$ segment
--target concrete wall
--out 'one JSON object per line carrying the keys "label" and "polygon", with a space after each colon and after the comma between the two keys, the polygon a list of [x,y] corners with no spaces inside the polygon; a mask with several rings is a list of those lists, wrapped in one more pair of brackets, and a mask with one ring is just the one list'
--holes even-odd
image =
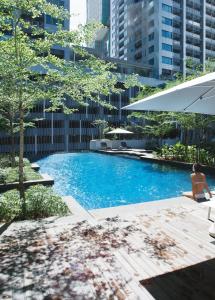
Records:
{"label": "concrete wall", "polygon": [[[140,149],[144,149],[147,143],[151,142],[152,143],[157,141],[155,139],[151,140],[147,139],[135,140],[118,140],[98,139],[96,140],[91,140],[90,143],[90,150],[98,150],[102,149],[101,145],[102,141],[106,143],[108,148],[115,149],[119,149],[121,145],[121,142],[126,142],[126,143],[129,148]],[[162,140],[162,145],[173,145],[178,142],[178,139],[166,139]]]}

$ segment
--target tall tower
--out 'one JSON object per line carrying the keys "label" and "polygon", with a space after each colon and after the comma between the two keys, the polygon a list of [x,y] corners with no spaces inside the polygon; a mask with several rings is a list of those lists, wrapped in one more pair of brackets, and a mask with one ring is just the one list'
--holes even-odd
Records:
{"label": "tall tower", "polygon": [[110,41],[109,43],[110,37],[110,0],[87,0],[87,21],[88,23],[94,21],[100,23],[105,26],[104,27],[104,28],[98,31],[96,35],[95,40],[90,46],[94,48],[96,53],[101,57],[103,58],[111,56],[110,55]]}
{"label": "tall tower", "polygon": [[210,58],[215,58],[215,2],[210,0],[163,0],[159,1],[155,0],[111,0],[111,56],[133,62],[152,65],[154,76],[158,78],[170,78],[174,73],[179,72],[185,76],[188,70],[186,64],[188,60],[192,60],[192,64],[202,65],[204,70],[206,60]]}
{"label": "tall tower", "polygon": [[[53,54],[60,58],[70,59],[70,50],[67,48],[63,48],[60,46],[56,45],[52,50],[52,54]],[[44,18],[44,27],[49,29],[53,31],[57,30],[56,29],[57,24],[58,20],[54,18],[53,18],[49,15],[45,15]],[[53,1],[53,0],[49,2],[56,4],[60,7],[63,7],[71,13],[71,11],[70,0],[57,0]],[[63,21],[63,26],[65,30],[70,30],[70,24],[71,20],[70,19]]]}

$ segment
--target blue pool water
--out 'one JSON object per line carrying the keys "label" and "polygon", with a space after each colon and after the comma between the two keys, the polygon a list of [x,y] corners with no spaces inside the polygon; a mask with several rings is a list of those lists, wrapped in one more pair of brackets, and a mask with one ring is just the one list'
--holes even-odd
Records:
{"label": "blue pool water", "polygon": [[[182,192],[191,190],[190,175],[189,170],[185,170],[164,165],[127,158],[88,152],[90,153],[53,154],[36,162],[41,166],[40,173],[47,173],[55,179],[54,189],[61,195],[72,195],[84,208],[89,209],[100,208],[145,202],[180,196]],[[215,178],[207,175],[209,186],[214,189],[215,187]]]}

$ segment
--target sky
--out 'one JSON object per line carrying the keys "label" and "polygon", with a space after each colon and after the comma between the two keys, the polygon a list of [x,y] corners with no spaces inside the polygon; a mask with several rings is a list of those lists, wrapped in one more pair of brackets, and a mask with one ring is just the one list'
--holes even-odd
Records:
{"label": "sky", "polygon": [[[71,29],[77,29],[78,25],[81,24],[85,24],[86,22],[86,0],[70,0],[71,14],[72,14],[71,23]],[[74,12],[74,16],[73,14]]]}

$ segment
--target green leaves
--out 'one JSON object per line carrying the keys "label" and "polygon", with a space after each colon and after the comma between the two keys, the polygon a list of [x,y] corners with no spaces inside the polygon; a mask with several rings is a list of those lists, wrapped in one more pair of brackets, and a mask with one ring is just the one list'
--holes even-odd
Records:
{"label": "green leaves", "polygon": [[98,119],[94,121],[93,120],[92,125],[98,128],[100,133],[100,138],[103,138],[104,136],[105,130],[108,126],[108,122],[104,120]]}
{"label": "green leaves", "polygon": [[189,145],[191,146],[184,145],[180,143],[176,143],[175,145],[171,146],[165,145],[159,150],[157,154],[161,157],[168,160],[173,160],[186,162],[193,163],[198,162],[206,165],[213,166],[215,165],[215,155],[209,151],[203,148],[199,148],[195,145]]}
{"label": "green leaves", "polygon": [[[111,106],[103,101],[102,97],[113,93],[117,93],[122,90],[115,88],[118,80],[117,76],[112,74],[113,65],[105,62],[95,57],[82,48],[95,34],[101,25],[93,23],[85,26],[80,26],[78,30],[67,31],[67,28],[62,25],[67,24],[69,13],[60,5],[60,1],[34,0],[0,0],[0,36],[5,38],[0,39],[0,111],[4,110],[4,117],[8,119],[10,126],[10,136],[14,136],[15,129],[13,125],[18,121],[20,142],[19,147],[19,180],[20,194],[23,201],[23,213],[24,211],[24,187],[23,183],[24,177],[23,168],[24,138],[24,120],[26,116],[34,106],[44,100],[50,103],[49,111],[55,111],[59,109],[63,109],[65,113],[72,113],[74,109],[70,100],[76,101],[77,106],[84,105],[86,101],[93,101],[101,105]],[[53,22],[52,26],[44,26],[44,18],[45,14]],[[131,77],[126,82],[127,87],[132,80]],[[73,56],[77,57],[77,61],[72,61]]]}
{"label": "green leaves", "polygon": [[[210,116],[198,114],[190,113],[185,113],[163,112],[144,112],[146,113],[138,112],[133,112],[129,117],[130,121],[135,118],[138,122],[138,123],[143,122],[147,122],[143,129],[144,134],[150,137],[167,138],[167,137],[172,138],[178,136],[180,131],[184,132],[185,139],[184,143],[188,144],[188,131],[194,131],[198,132],[203,135],[212,125],[215,120],[215,116]],[[203,139],[199,136],[199,140]]]}
{"label": "green leaves", "polygon": [[68,208],[61,198],[61,197],[55,194],[51,188],[48,188],[41,185],[36,185],[38,186],[33,186],[29,188],[26,192],[26,215],[27,219],[31,219],[44,218],[52,216],[61,216],[69,214],[69,212]]}
{"label": "green leaves", "polygon": [[21,212],[21,202],[20,200],[18,191],[14,190],[12,190],[0,195],[0,222],[7,222],[18,216]]}
{"label": "green leaves", "polygon": [[[39,25],[45,14],[53,18],[60,20],[67,20],[69,14],[64,8],[45,0],[2,0],[0,4],[0,22],[10,26],[10,34],[6,40],[0,40],[0,76],[1,80],[0,93],[1,103],[9,102],[16,112],[21,102],[26,113],[39,102],[48,99],[55,110],[60,107],[64,107],[65,112],[72,112],[71,107],[66,107],[68,103],[68,99],[72,99],[82,105],[86,99],[99,103],[102,105],[110,107],[110,105],[103,101],[101,95],[108,95],[111,93],[118,93],[122,90],[115,87],[119,77],[111,72],[116,68],[113,64],[103,61],[88,53],[82,46],[90,41],[95,35],[98,29],[101,29],[102,25],[95,23],[88,24],[85,26],[79,26],[78,30],[67,31],[61,24],[57,25],[53,31],[48,28],[44,28]],[[67,56],[71,58],[73,54],[79,57],[78,61],[67,60],[57,57],[54,53],[54,49],[67,50]],[[125,80],[125,88],[139,84],[137,75],[128,75]],[[3,37],[6,29],[0,26],[0,33]],[[38,22],[36,26],[34,22]]]}
{"label": "green leaves", "polygon": [[[61,216],[69,214],[68,208],[61,198],[60,196],[55,195],[51,188],[49,188],[39,185],[35,186],[31,186],[26,192],[26,219],[35,219],[48,217],[53,216]],[[22,206],[18,190],[12,190],[0,195],[0,222],[7,222],[15,218],[19,218],[21,214],[21,206]]]}

